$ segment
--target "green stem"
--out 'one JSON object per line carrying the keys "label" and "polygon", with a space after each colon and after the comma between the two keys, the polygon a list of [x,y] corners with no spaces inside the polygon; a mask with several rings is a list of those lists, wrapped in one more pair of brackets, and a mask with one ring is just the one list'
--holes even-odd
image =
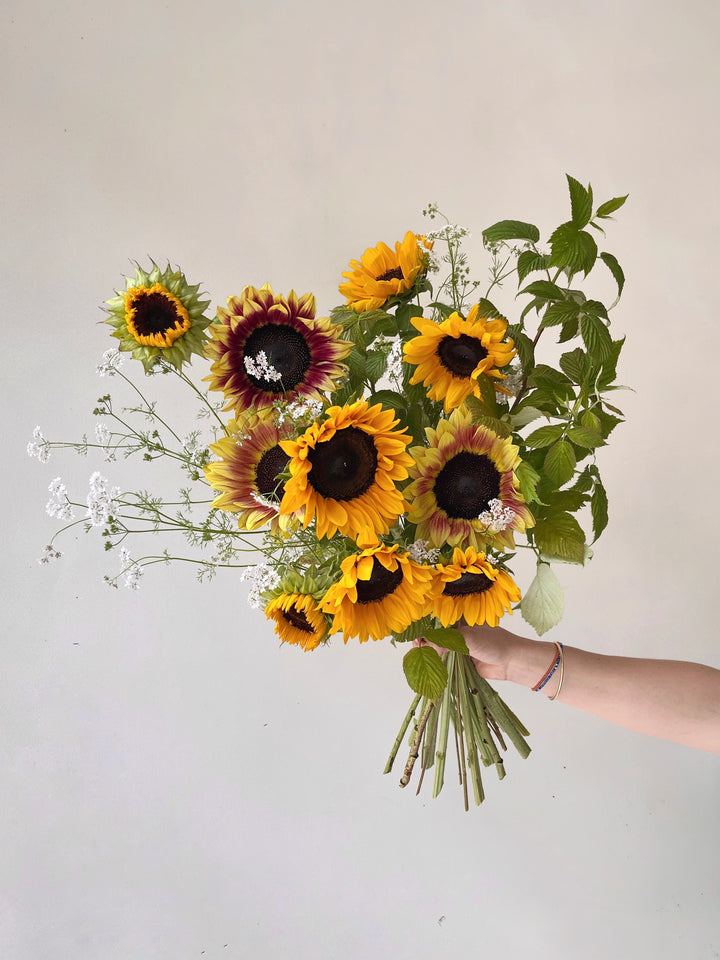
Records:
{"label": "green stem", "polygon": [[387,774],[391,772],[393,764],[400,746],[404,738],[406,732],[414,716],[418,705],[421,699],[421,694],[417,694],[412,703],[404,719],[399,732],[394,742],[383,773]]}

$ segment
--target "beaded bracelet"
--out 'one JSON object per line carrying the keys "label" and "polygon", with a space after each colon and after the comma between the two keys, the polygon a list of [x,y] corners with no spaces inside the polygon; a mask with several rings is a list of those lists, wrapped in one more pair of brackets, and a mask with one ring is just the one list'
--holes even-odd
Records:
{"label": "beaded bracelet", "polygon": [[[557,641],[554,641],[557,651],[557,655],[546,672],[532,689],[534,691],[539,691],[547,684],[554,674],[559,666],[561,667],[560,685],[562,685],[562,681],[564,673],[564,648],[562,644]],[[559,692],[560,686],[556,692],[552,699],[556,699]]]}

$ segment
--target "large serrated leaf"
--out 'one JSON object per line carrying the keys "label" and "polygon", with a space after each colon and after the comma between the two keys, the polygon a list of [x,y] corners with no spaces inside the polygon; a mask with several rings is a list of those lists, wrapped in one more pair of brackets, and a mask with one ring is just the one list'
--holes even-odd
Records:
{"label": "large serrated leaf", "polygon": [[562,435],[564,427],[560,424],[542,426],[528,436],[525,441],[526,446],[533,448],[540,448],[549,446],[558,440]]}
{"label": "large serrated leaf", "polygon": [[447,684],[448,677],[445,665],[435,650],[430,646],[415,647],[403,657],[403,668],[408,684],[416,693],[433,700],[441,695]]}
{"label": "large serrated leaf", "polygon": [[579,229],[574,223],[570,221],[559,226],[550,237],[551,253],[550,265],[568,269],[573,273],[582,271],[587,275],[592,268],[597,258],[597,245],[591,234]]}
{"label": "large serrated leaf", "polygon": [[561,369],[574,383],[579,384],[581,383],[585,374],[587,353],[581,348],[577,348],[561,355],[559,363]]}
{"label": "large serrated leaf", "polygon": [[559,440],[549,448],[543,464],[544,470],[547,474],[558,486],[562,486],[572,478],[576,464],[576,457],[571,443],[565,440]]}
{"label": "large serrated leaf", "polygon": [[539,473],[527,461],[523,460],[516,469],[516,475],[518,480],[521,493],[527,503],[538,503],[537,488],[541,478]]}
{"label": "large serrated leaf", "polygon": [[588,352],[595,360],[606,361],[612,356],[612,339],[607,326],[598,316],[591,313],[583,316],[580,322],[580,332]]}
{"label": "large serrated leaf", "polygon": [[603,439],[599,431],[583,426],[576,426],[570,428],[567,433],[568,439],[579,446],[589,449],[593,449],[603,444]]}
{"label": "large serrated leaf", "polygon": [[539,254],[532,250],[526,250],[519,255],[517,263],[518,279],[520,285],[528,275],[533,272],[546,269],[550,258],[547,255]]}
{"label": "large serrated leaf", "polygon": [[535,225],[520,221],[512,220],[504,220],[498,222],[483,230],[483,239],[492,243],[499,241],[516,239],[527,240],[533,242],[538,242],[540,238],[540,234],[538,229]]}
{"label": "large serrated leaf", "polygon": [[542,316],[541,325],[542,328],[563,324],[572,319],[578,317],[581,309],[577,303],[564,301],[551,304]]}
{"label": "large serrated leaf", "polygon": [[582,563],[584,555],[585,535],[578,521],[572,514],[565,512],[560,512],[549,517],[538,519],[534,531],[534,542],[543,554],[559,556],[576,563]]}
{"label": "large serrated leaf", "polygon": [[577,228],[581,228],[588,224],[592,215],[592,194],[578,181],[566,173],[569,188],[571,201],[572,221]]}
{"label": "large serrated leaf", "polygon": [[537,280],[529,284],[519,292],[522,293],[528,293],[546,300],[557,301],[562,301],[564,298],[564,293],[557,285],[547,280]]}
{"label": "large serrated leaf", "polygon": [[368,350],[366,354],[366,375],[373,386],[380,378],[385,371],[387,363],[386,355],[382,351],[376,350]]}
{"label": "large serrated leaf", "polygon": [[520,605],[521,614],[540,636],[544,634],[561,620],[564,609],[564,601],[562,588],[549,564],[540,562],[537,567],[536,575],[522,599]]}
{"label": "large serrated leaf", "polygon": [[598,539],[606,527],[608,522],[608,498],[604,487],[599,478],[596,478],[591,500],[591,511],[593,522],[593,530],[594,542]]}

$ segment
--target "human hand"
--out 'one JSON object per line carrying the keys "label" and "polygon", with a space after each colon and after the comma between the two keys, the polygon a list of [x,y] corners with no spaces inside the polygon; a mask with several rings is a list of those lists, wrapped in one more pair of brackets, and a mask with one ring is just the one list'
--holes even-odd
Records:
{"label": "human hand", "polygon": [[[486,625],[470,626],[459,624],[455,625],[463,635],[467,644],[470,656],[479,674],[486,679],[499,680],[509,679],[508,670],[511,660],[521,646],[534,643],[534,641],[524,639],[501,627],[490,627]],[[441,654],[444,650],[420,638],[415,645],[431,645]]]}

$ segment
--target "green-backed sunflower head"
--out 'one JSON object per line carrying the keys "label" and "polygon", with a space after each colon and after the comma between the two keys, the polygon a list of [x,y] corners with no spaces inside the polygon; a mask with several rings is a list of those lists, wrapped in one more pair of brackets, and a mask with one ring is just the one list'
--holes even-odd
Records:
{"label": "green-backed sunflower head", "polygon": [[179,369],[183,364],[191,361],[192,354],[203,355],[207,329],[213,319],[203,316],[210,300],[202,300],[198,285],[189,285],[183,273],[168,266],[163,272],[154,262],[149,273],[137,265],[133,277],[126,278],[126,289],[107,302],[107,323],[114,327],[113,336],[120,340],[119,350],[133,353],[133,357],[141,361],[147,373],[160,357]]}

